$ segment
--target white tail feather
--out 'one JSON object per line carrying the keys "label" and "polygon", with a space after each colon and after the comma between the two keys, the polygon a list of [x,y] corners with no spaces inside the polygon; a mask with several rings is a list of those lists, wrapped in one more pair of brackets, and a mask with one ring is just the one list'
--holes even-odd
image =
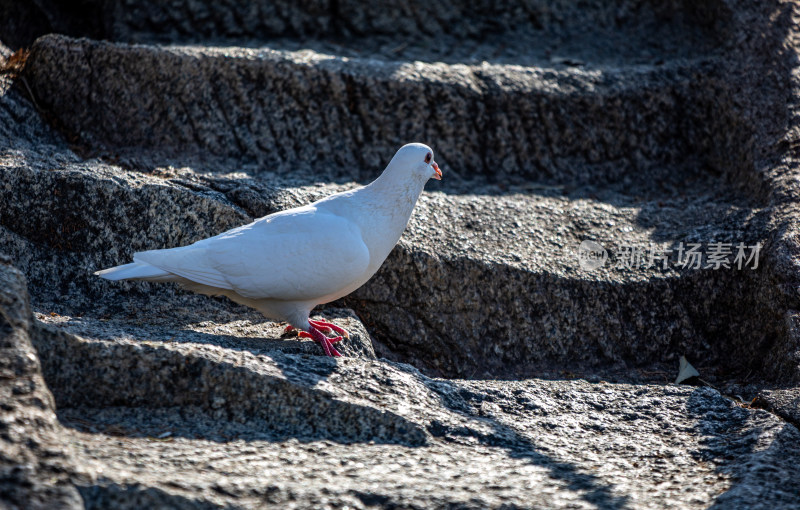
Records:
{"label": "white tail feather", "polygon": [[137,262],[121,265],[95,272],[94,274],[102,278],[113,281],[134,279],[152,281],[170,281],[180,279],[175,275],[148,264]]}

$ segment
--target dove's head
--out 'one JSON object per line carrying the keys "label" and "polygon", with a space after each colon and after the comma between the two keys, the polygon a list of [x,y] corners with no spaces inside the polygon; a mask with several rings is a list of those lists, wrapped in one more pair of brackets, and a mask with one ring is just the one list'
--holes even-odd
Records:
{"label": "dove's head", "polygon": [[389,164],[389,168],[397,168],[410,173],[424,182],[431,178],[441,180],[442,174],[437,163],[434,161],[432,149],[426,145],[419,143],[410,143],[400,148],[392,159]]}

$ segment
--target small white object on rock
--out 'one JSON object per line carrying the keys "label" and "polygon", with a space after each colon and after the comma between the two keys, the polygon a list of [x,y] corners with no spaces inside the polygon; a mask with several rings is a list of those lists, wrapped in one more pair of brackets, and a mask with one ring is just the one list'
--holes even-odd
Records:
{"label": "small white object on rock", "polygon": [[699,377],[700,373],[689,363],[685,356],[680,356],[680,362],[679,373],[675,381],[675,384],[679,384],[693,377]]}

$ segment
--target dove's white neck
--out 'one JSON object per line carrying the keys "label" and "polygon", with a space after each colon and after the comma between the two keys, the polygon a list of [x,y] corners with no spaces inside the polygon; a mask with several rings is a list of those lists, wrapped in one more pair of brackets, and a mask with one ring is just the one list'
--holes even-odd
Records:
{"label": "dove's white neck", "polygon": [[411,171],[406,168],[394,168],[390,166],[377,179],[368,185],[358,189],[337,194],[316,203],[316,207],[322,208],[344,217],[358,225],[363,239],[369,251],[370,259],[369,267],[360,280],[354,283],[353,288],[345,289],[348,293],[366,282],[380,266],[397,243],[406,227],[414,208],[428,178],[424,173]]}
{"label": "dove's white neck", "polygon": [[356,191],[358,207],[363,210],[356,221],[360,225],[364,239],[370,251],[371,265],[376,264],[375,271],[379,267],[397,243],[407,225],[417,201],[427,181],[427,176],[416,177],[405,171],[394,171],[387,169],[381,176],[370,184]]}

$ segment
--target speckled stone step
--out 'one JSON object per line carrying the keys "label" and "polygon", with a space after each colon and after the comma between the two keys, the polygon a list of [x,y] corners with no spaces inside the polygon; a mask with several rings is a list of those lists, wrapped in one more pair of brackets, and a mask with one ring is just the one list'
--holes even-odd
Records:
{"label": "speckled stone step", "polygon": [[[391,442],[416,446],[428,443],[428,434],[423,428],[377,406],[367,405],[345,390],[348,383],[335,385],[337,361],[323,356],[311,356],[296,348],[294,354],[285,353],[266,342],[252,342],[248,348],[242,342],[231,343],[229,338],[200,332],[201,328],[178,332],[166,339],[163,328],[149,334],[130,327],[116,331],[107,324],[94,324],[89,333],[102,339],[78,336],[69,332],[86,328],[86,322],[79,319],[55,321],[47,315],[39,316],[56,327],[41,327],[36,345],[50,387],[56,389],[56,404],[59,409],[84,408],[127,408],[146,413],[178,407],[188,415],[206,416],[207,421],[231,422],[240,428],[237,434],[260,434],[272,437],[325,438],[344,442],[361,441]],[[346,363],[359,371],[360,363],[350,348]],[[363,331],[355,330],[355,339],[345,340],[345,344],[364,342]],[[345,378],[354,383],[358,378]]]}
{"label": "speckled stone step", "polygon": [[[710,388],[608,383],[600,380],[450,381],[427,378],[408,365],[361,358],[334,359],[255,349],[204,340],[195,330],[177,338],[140,339],[141,330],[126,338],[112,331],[116,325],[100,325],[84,319],[36,313],[39,323],[31,319],[31,339],[41,359],[42,373],[54,397],[58,419],[52,438],[69,447],[70,456],[62,462],[63,478],[88,508],[184,507],[189,508],[247,508],[267,504],[291,508],[318,506],[432,506],[457,503],[467,508],[507,505],[565,508],[626,505],[636,508],[705,508],[711,497],[747,506],[767,501],[779,508],[796,490],[798,431],[765,411],[739,406]],[[77,332],[101,333],[105,340],[80,336]]]}
{"label": "speckled stone step", "polygon": [[[445,62],[392,59],[368,43],[363,56],[329,41],[262,41],[254,47],[112,43],[57,36],[41,37],[32,48],[24,75],[41,110],[91,154],[98,151],[107,157],[82,169],[70,162],[60,174],[33,176],[24,168],[10,178],[41,180],[29,193],[43,197],[53,185],[98,190],[94,203],[119,194],[137,211],[144,210],[147,226],[109,222],[72,209],[72,200],[53,197],[72,222],[51,228],[51,218],[25,223],[26,211],[16,206],[3,221],[15,249],[28,261],[24,238],[39,239],[79,260],[69,267],[73,288],[102,296],[102,288],[76,272],[124,261],[131,251],[183,244],[261,215],[323,195],[299,191],[295,201],[284,199],[310,182],[371,180],[398,146],[412,138],[431,142],[446,173],[441,192],[417,212],[438,228],[432,231],[416,221],[377,279],[354,296],[351,305],[394,353],[447,376],[527,374],[540,363],[592,364],[670,362],[683,351],[728,370],[794,373],[794,364],[775,353],[791,350],[794,277],[783,269],[792,246],[776,215],[781,171],[770,170],[781,128],[764,123],[777,103],[766,95],[745,93],[767,84],[771,62],[739,68],[729,62],[750,62],[763,48],[751,39],[727,39],[731,34],[710,22],[707,42],[688,51],[664,52],[661,62],[644,62],[631,55],[614,62],[598,60],[583,64],[546,62],[537,54],[518,66],[508,54],[498,61],[474,63],[452,54]],[[764,257],[759,271],[606,268],[581,275],[574,251],[582,241],[598,241],[615,255],[627,244],[673,250],[688,242],[762,245]],[[477,231],[498,240],[465,252],[460,245]],[[59,279],[53,267],[36,285],[53,301],[53,290],[38,284]],[[65,239],[94,249],[91,256],[59,243]],[[160,290],[128,284],[140,297]],[[727,11],[719,5],[714,20],[724,20]],[[110,229],[109,235],[89,237],[88,233]]]}
{"label": "speckled stone step", "polygon": [[[125,42],[175,44],[188,42],[232,46],[247,46],[281,39],[286,40],[328,42],[355,52],[385,54],[413,61],[419,53],[440,59],[479,60],[514,60],[521,64],[531,57],[576,65],[588,62],[654,62],[664,58],[684,57],[702,54],[717,46],[730,28],[733,10],[726,0],[707,1],[702,7],[678,2],[642,2],[635,0],[569,0],[555,3],[547,0],[527,0],[520,2],[479,2],[459,0],[406,1],[392,0],[377,4],[363,0],[340,0],[335,2],[268,0],[228,0],[211,3],[193,0],[163,2],[156,0],[84,0],[79,7],[54,2],[48,5],[52,32]],[[29,14],[28,25],[36,25],[37,19]]]}
{"label": "speckled stone step", "polygon": [[[768,262],[762,234],[770,212],[740,203],[727,203],[707,194],[639,201],[619,197],[613,201],[515,193],[492,196],[433,193],[422,196],[405,237],[373,280],[345,301],[358,312],[376,337],[417,365],[431,367],[448,376],[487,378],[531,374],[555,363],[575,370],[582,365],[609,366],[622,362],[631,368],[653,362],[675,363],[684,354],[723,373],[744,373],[774,364],[773,342],[783,334],[781,314],[769,311],[762,303],[779,297],[770,294]],[[591,260],[580,246],[585,241],[597,242],[607,259]],[[727,243],[723,247],[725,267],[713,262],[714,243]],[[685,252],[693,245],[703,259],[688,263]],[[736,262],[739,244],[746,259]]]}
{"label": "speckled stone step", "polygon": [[[595,367],[624,363],[634,366],[673,362],[683,353],[723,371],[776,369],[772,343],[782,335],[780,311],[753,314],[749,311],[771,300],[769,249],[765,244],[755,271],[753,261],[738,270],[735,246],[742,242],[749,248],[761,242],[771,210],[698,190],[690,195],[643,200],[611,193],[594,197],[565,195],[558,189],[515,191],[486,186],[469,195],[430,192],[422,196],[405,235],[377,275],[344,303],[358,313],[376,339],[399,358],[443,375],[458,377],[534,374],[544,366]],[[304,204],[355,184],[315,186],[268,186],[258,179],[196,173],[188,169],[150,176],[96,162],[43,172],[12,166],[0,171],[10,190],[0,189],[0,196],[11,204],[0,217],[0,239],[27,274],[39,302],[62,315],[112,316],[133,328],[138,321],[160,328],[204,319],[230,326],[236,320],[263,322],[258,313],[225,302],[183,293],[172,285],[141,283],[110,283],[92,276],[94,270],[127,261],[135,251],[187,244],[250,221],[248,216]],[[577,254],[582,241],[597,241],[610,255],[604,266],[586,270]],[[680,268],[677,250],[698,242],[704,256],[700,269]],[[708,268],[709,242],[729,243],[728,268]],[[668,260],[646,266],[651,249],[672,250]],[[641,251],[640,263],[622,259],[625,246]],[[118,203],[114,222],[108,222],[108,202]],[[67,302],[60,296],[78,294]]]}
{"label": "speckled stone step", "polygon": [[491,63],[453,64],[338,56],[315,50],[312,43],[305,49],[134,45],[46,36],[34,44],[25,73],[39,104],[66,130],[92,149],[116,156],[136,153],[140,160],[159,163],[169,159],[208,165],[222,157],[217,167],[239,167],[288,173],[310,168],[318,178],[364,179],[378,171],[399,146],[414,139],[434,145],[443,170],[465,178],[482,177],[497,182],[536,182],[574,186],[618,186],[628,191],[648,188],[654,179],[674,188],[687,179],[710,173],[742,186],[754,179],[743,170],[751,163],[748,127],[739,115],[715,57],[674,60],[659,64],[591,67],[527,66]]}
{"label": "speckled stone step", "polygon": [[704,509],[710,499],[748,506],[769,502],[780,509],[797,489],[798,431],[765,411],[740,407],[711,388],[647,385],[611,384],[600,380],[450,381],[430,379],[407,365],[356,358],[333,359],[280,353],[259,354],[236,348],[191,342],[84,339],[38,326],[34,341],[42,359],[43,373],[56,398],[61,438],[75,451],[71,477],[88,508],[186,507],[191,508],[249,508],[266,504],[290,508],[317,506],[368,508],[376,506],[434,507],[457,504],[466,508],[506,506],[554,508],[630,507]]}

